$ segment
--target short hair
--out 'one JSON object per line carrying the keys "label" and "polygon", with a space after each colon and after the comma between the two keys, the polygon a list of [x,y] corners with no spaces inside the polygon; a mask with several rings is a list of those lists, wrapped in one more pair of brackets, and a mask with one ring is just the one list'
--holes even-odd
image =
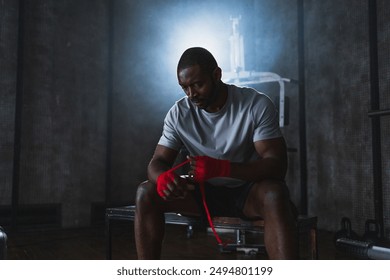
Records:
{"label": "short hair", "polygon": [[218,66],[218,65],[214,57],[207,49],[200,47],[193,47],[184,51],[184,52],[179,60],[177,68],[177,71],[196,65],[200,66],[202,70],[206,71],[208,73],[212,73]]}

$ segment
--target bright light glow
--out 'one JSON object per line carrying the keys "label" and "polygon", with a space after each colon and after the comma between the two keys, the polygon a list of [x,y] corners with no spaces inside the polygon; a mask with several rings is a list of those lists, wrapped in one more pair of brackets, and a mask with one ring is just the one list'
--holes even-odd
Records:
{"label": "bright light glow", "polygon": [[167,38],[169,46],[168,48],[170,51],[167,56],[170,67],[176,71],[177,63],[181,55],[187,48],[194,47],[203,47],[209,50],[213,54],[221,68],[226,71],[229,71],[230,66],[229,62],[230,56],[230,46],[229,40],[231,25],[229,18],[216,20],[218,19],[206,15],[202,17],[198,16],[194,19],[183,19],[183,22],[177,22],[173,25],[170,33]]}

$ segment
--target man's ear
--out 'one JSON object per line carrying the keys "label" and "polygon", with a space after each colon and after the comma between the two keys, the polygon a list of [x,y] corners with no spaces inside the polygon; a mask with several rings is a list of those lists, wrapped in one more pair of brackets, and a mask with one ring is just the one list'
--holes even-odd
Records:
{"label": "man's ear", "polygon": [[213,72],[213,77],[215,81],[217,81],[221,80],[222,76],[222,69],[220,67],[216,67]]}

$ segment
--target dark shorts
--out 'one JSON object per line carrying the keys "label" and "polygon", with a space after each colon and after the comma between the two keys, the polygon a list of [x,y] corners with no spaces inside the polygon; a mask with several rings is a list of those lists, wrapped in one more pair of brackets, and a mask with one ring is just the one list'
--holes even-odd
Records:
{"label": "dark shorts", "polygon": [[[254,183],[247,183],[242,186],[234,188],[230,188],[221,186],[215,186],[205,183],[205,194],[207,206],[209,210],[211,216],[239,217],[243,219],[249,219],[243,214],[243,210],[248,195]],[[199,186],[196,186],[194,194],[199,207],[201,213],[204,218],[206,217],[206,213],[204,208],[201,194]]]}

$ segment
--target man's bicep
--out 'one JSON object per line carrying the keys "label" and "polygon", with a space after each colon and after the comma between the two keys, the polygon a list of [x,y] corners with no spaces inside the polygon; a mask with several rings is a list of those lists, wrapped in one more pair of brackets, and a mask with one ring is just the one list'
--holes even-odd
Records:
{"label": "man's bicep", "polygon": [[281,160],[286,160],[287,156],[287,150],[285,141],[283,137],[279,137],[277,138],[262,140],[261,140],[254,142],[255,148],[258,154],[263,158],[271,157],[275,158],[279,158]]}

